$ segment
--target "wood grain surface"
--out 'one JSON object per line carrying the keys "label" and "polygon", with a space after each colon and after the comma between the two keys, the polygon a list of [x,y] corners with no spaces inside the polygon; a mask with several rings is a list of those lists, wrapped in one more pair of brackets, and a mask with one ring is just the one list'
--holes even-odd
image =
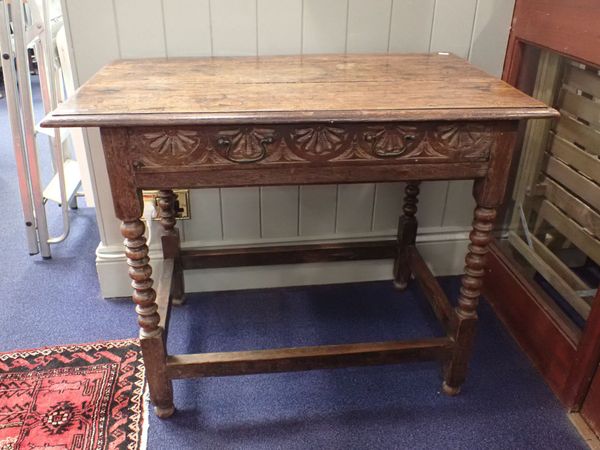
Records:
{"label": "wood grain surface", "polygon": [[453,55],[392,54],[388,55],[339,55],[209,58],[158,58],[116,61],[104,67],[71,97],[43,121],[42,126],[99,126],[165,124],[176,125],[214,123],[236,123],[260,120],[264,123],[314,121],[430,120],[509,119],[554,116],[557,112]]}
{"label": "wood grain surface", "polygon": [[168,357],[166,372],[171,379],[195,377],[226,376],[295,371],[328,369],[355,366],[366,366],[446,359],[454,344],[450,338],[442,337],[408,341],[395,341],[316,346],[229,352],[174,355]]}
{"label": "wood grain surface", "polygon": [[[171,377],[218,376],[392,363],[433,359],[444,361],[444,393],[456,396],[466,376],[477,319],[476,312],[496,210],[503,200],[519,119],[556,116],[556,111],[450,55],[328,56],[302,57],[122,60],[105,67],[45,121],[45,126],[100,126],[115,209],[125,241],[152,402],[159,417],[169,417],[174,411]],[[161,318],[167,291],[173,303],[183,297],[183,269],[210,266],[207,252],[181,251],[174,218],[172,188],[259,186],[376,182],[380,181],[408,181],[399,232],[395,278],[397,287],[404,288],[414,272],[449,336],[416,341],[369,343],[225,353],[167,356]],[[415,217],[420,180],[474,179],[476,207],[458,306],[453,310],[414,247],[417,224]],[[223,265],[239,264],[241,259],[250,264],[289,261],[292,254],[298,260],[376,258],[386,249],[374,242],[352,250],[327,246],[240,251],[211,255]],[[163,257],[173,259],[171,285],[159,289],[160,297],[157,305],[142,222],[141,189],[145,188],[160,189]]]}

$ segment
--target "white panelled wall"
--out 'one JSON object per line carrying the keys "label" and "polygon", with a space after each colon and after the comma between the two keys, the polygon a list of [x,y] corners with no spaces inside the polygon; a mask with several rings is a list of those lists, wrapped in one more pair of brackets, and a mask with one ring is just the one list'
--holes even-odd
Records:
{"label": "white panelled wall", "polygon": [[[391,52],[451,52],[466,58],[489,73],[500,76],[515,0],[62,0],[78,84],[83,83],[103,65],[113,59],[149,57],[265,55],[271,54]],[[298,242],[367,240],[393,237],[401,208],[403,186],[399,183],[329,186],[275,187],[195,190],[191,195],[192,220],[180,224],[186,246],[222,246]],[[471,182],[434,182],[422,184],[418,216],[420,228],[419,246],[437,275],[461,273],[474,202],[471,196]],[[369,280],[391,278],[391,261],[363,261],[254,268],[214,269],[185,273],[188,290],[208,290]],[[97,254],[97,264],[103,295],[107,297],[130,295],[117,221],[114,217],[105,164],[97,130],[89,130],[87,136],[101,239]],[[160,270],[159,251],[152,245],[153,265]]]}

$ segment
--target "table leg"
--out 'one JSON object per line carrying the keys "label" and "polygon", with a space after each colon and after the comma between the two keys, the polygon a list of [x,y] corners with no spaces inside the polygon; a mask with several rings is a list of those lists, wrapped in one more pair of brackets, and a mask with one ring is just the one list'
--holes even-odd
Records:
{"label": "table leg", "polygon": [[409,280],[411,276],[411,270],[409,262],[409,257],[407,249],[408,245],[414,245],[416,239],[418,223],[416,218],[418,199],[420,181],[412,181],[407,183],[405,190],[405,194],[403,208],[403,214],[399,220],[397,239],[397,255],[394,264],[394,285],[397,289],[402,290],[406,289]]}
{"label": "table leg", "polygon": [[485,260],[491,238],[491,234],[496,216],[496,208],[477,206],[474,212],[474,219],[470,239],[469,251],[465,259],[465,273],[461,279],[461,286],[458,305],[455,309],[456,318],[455,345],[454,353],[445,368],[445,373],[443,387],[444,392],[449,395],[459,394],[460,388],[465,379],[472,348],[477,320],[477,309],[485,271]]}
{"label": "table leg", "polygon": [[155,406],[155,413],[162,418],[168,417],[174,413],[172,384],[166,373],[166,351],[163,333],[163,329],[159,326],[160,318],[157,311],[156,294],[153,288],[152,269],[149,264],[148,249],[144,235],[145,225],[140,219],[122,222],[121,232],[125,240],[126,253],[130,276],[134,290],[132,297],[136,307],[140,329],[140,339],[150,393],[151,400]]}
{"label": "table leg", "polygon": [[498,138],[490,153],[490,162],[488,172],[485,177],[475,180],[473,188],[473,194],[477,205],[474,211],[474,217],[470,239],[469,251],[465,259],[465,273],[462,277],[458,305],[454,310],[455,318],[454,338],[455,344],[452,356],[445,365],[443,389],[446,394],[455,395],[459,393],[461,386],[465,379],[469,360],[471,355],[477,320],[477,308],[482,288],[486,265],[486,257],[498,208],[502,203],[506,190],[512,155],[514,150],[517,134],[517,123],[507,123],[499,133]]}
{"label": "table leg", "polygon": [[175,262],[171,290],[171,302],[176,305],[180,305],[184,303],[184,276],[183,269],[180,258],[180,238],[179,231],[176,226],[176,216],[175,203],[176,197],[173,190],[160,190],[158,196],[158,202],[160,221],[163,231],[162,238],[163,258],[173,258]]}

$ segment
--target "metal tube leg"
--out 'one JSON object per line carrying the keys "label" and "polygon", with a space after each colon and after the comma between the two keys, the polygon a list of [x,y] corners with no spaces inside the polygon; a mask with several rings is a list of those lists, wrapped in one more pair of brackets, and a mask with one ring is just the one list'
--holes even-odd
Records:
{"label": "metal tube leg", "polygon": [[35,223],[39,239],[40,252],[43,258],[51,258],[50,246],[48,242],[48,231],[45,208],[42,195],[42,190],[36,146],[32,98],[30,88],[31,82],[29,68],[29,61],[26,44],[24,40],[24,28],[23,5],[22,0],[12,1],[11,8],[13,21],[15,48],[15,52],[19,82],[22,113],[22,122],[25,139],[25,146],[29,169],[31,188],[31,192],[35,214]]}
{"label": "metal tube leg", "polygon": [[7,4],[0,0],[0,40],[1,58],[9,120],[11,127],[21,202],[23,211],[29,255],[39,254],[38,236],[35,224],[35,217],[32,199],[30,179],[25,140],[22,127],[22,119],[19,112],[18,87],[17,79],[13,58],[12,48],[8,18]]}

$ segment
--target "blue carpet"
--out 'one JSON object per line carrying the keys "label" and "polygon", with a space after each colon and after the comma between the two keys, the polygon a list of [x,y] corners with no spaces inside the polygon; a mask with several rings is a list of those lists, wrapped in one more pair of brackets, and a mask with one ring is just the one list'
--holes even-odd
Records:
{"label": "blue carpet", "polygon": [[[175,382],[176,415],[167,421],[150,418],[149,449],[284,449],[309,448],[358,449],[586,449],[561,406],[484,302],[481,308],[481,322],[470,375],[460,396],[451,399],[440,393],[441,381],[439,366],[433,363],[179,381]],[[426,337],[442,333],[414,285],[401,297],[388,282],[368,283],[189,295],[187,305],[173,310],[169,346],[171,352],[212,351]],[[4,257],[0,281],[0,351],[60,344],[132,337],[136,335],[135,315],[130,301],[104,301],[100,297],[94,264],[94,251],[99,239],[93,211],[84,207],[73,213],[73,231],[66,243],[53,247],[53,260],[45,261],[27,254],[4,100],[0,100],[0,193],[6,204],[0,226],[0,251]],[[48,205],[49,219],[55,232],[60,229],[59,207]],[[458,287],[457,278],[444,278],[442,287],[455,298]],[[41,138],[42,152],[47,152],[46,141]]]}

